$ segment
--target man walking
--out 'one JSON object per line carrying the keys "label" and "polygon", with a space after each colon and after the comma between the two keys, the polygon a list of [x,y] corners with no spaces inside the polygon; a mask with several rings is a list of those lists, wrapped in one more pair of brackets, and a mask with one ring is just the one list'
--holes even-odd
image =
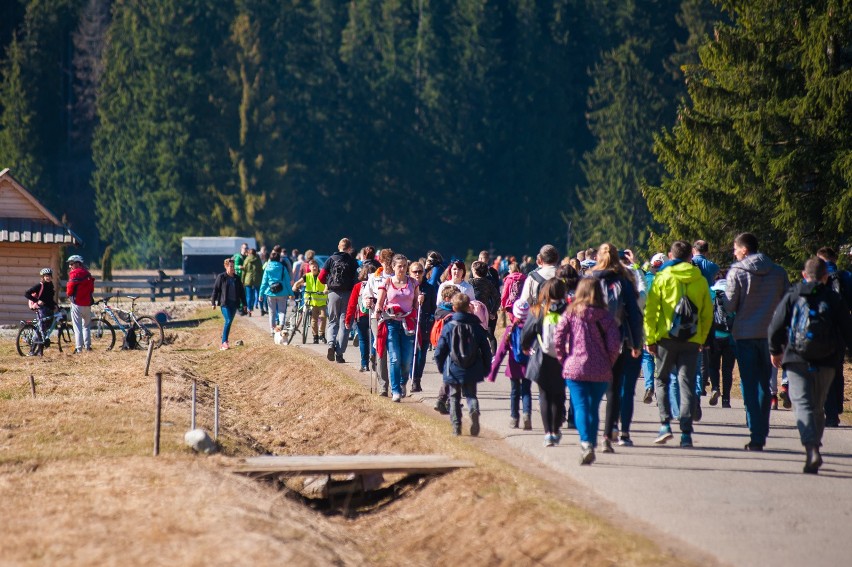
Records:
{"label": "man walking", "polygon": [[327,330],[329,346],[327,356],[328,360],[344,363],[343,355],[348,343],[348,333],[345,326],[345,316],[350,294],[357,280],[357,263],[352,255],[352,244],[348,238],[342,238],[338,245],[338,251],[328,258],[319,274],[319,280],[328,287],[328,326]]}
{"label": "man walking", "polygon": [[537,269],[530,271],[528,276],[525,281],[520,295],[518,301],[525,302],[529,305],[533,305],[537,302],[539,287],[547,280],[555,277],[557,267],[559,260],[559,255],[555,246],[547,244],[542,246],[536,259]]}
{"label": "man walking", "polygon": [[750,441],[744,447],[750,451],[763,451],[769,429],[771,396],[770,383],[772,368],[767,338],[769,325],[775,308],[789,287],[789,283],[785,271],[769,259],[765,254],[758,252],[758,241],[756,236],[750,233],[743,233],[734,238],[733,251],[737,261],[730,268],[727,276],[725,311],[735,314],[732,331],[739,370],[747,424],[750,431]]}
{"label": "man walking", "polygon": [[648,351],[656,356],[655,386],[661,424],[660,433],[654,443],[663,444],[673,437],[670,424],[671,408],[669,396],[669,384],[672,372],[676,372],[680,387],[679,422],[681,433],[680,447],[692,447],[693,411],[695,407],[696,371],[700,350],[711,328],[713,317],[709,289],[699,269],[691,263],[692,251],[688,242],[675,240],[670,249],[668,266],[657,273],[647,296],[644,318],[644,326]]}
{"label": "man walking", "polygon": [[811,258],[805,264],[802,274],[805,281],[794,286],[776,308],[769,329],[769,347],[772,363],[777,368],[783,368],[787,373],[790,395],[794,406],[801,442],[807,452],[804,473],[816,474],[823,461],[819,450],[826,421],[823,409],[828,391],[835,378],[835,369],[839,362],[842,366],[845,347],[852,351],[852,317],[841,296],[828,285],[829,275],[826,263],[821,258]]}
{"label": "man walking", "polygon": [[[827,285],[834,291],[840,294],[844,301],[847,309],[852,309],[852,273],[846,270],[840,270],[836,264],[838,256],[835,250],[829,247],[822,247],[817,252],[817,257],[824,261],[827,267],[828,279]],[[835,374],[825,401],[825,423],[827,427],[837,427],[841,424],[839,417],[843,410],[843,403],[845,382],[843,372],[843,358],[840,357],[835,368]]]}

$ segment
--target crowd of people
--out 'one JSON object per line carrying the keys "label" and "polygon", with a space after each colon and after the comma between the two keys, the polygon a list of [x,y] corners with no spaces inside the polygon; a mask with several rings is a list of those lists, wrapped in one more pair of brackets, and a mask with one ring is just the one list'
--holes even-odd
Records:
{"label": "crowd of people", "polygon": [[[826,246],[804,264],[801,282],[791,285],[785,271],[759,250],[756,236],[746,232],[733,239],[734,262],[725,270],[711,260],[706,241],[676,241],[641,265],[633,253],[607,242],[564,259],[553,245],[542,246],[535,259],[494,258],[484,250],[470,265],[432,251],[414,261],[389,249],[363,248],[356,253],[349,238],[340,239],[337,251],[320,266],[313,252],[245,250],[228,260],[211,299],[222,308],[225,321],[221,348],[228,348],[228,330],[237,308],[269,314],[270,331],[283,326],[290,298],[310,300],[314,343],[328,343],[328,359],[342,364],[350,337],[360,346],[360,371],[376,371],[379,394],[398,402],[410,392],[418,392],[430,350],[444,381],[434,408],[450,416],[454,435],[462,432],[461,396],[465,396],[472,436],[480,432],[477,383],[495,380],[501,367],[510,382],[510,426],[532,430],[532,382],[537,384],[545,447],[559,445],[566,425],[578,430],[581,464],[593,464],[599,443],[605,453],[634,445],[630,435],[636,385],[641,374],[644,381],[643,402],[657,404],[661,429],[653,443],[664,444],[675,437],[671,423],[678,422],[681,448],[693,447],[696,423],[702,419],[702,401],[729,409],[734,367],[738,366],[749,437],[745,450],[762,451],[768,439],[771,409],[794,407],[801,440],[806,454],[804,473],[816,473],[822,463],[820,448],[824,427],[838,426],[843,406],[843,366],[845,350],[852,349],[852,274],[837,267],[838,253]],[[507,324],[499,343],[495,332],[501,316]],[[603,430],[600,434],[599,407],[606,396]]]}

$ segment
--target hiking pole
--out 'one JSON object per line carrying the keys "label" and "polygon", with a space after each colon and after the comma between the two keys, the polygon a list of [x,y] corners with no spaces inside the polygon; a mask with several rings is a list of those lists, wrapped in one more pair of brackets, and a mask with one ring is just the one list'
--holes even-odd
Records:
{"label": "hiking pole", "polygon": [[371,317],[372,311],[370,311],[367,316],[368,318],[368,337],[369,341],[368,346],[368,364],[370,368],[370,388],[371,396],[374,392],[373,387],[374,376],[373,349],[372,328],[372,324]]}
{"label": "hiking pole", "polygon": [[419,304],[417,313],[415,334],[414,339],[414,345],[413,352],[412,361],[409,378],[413,386],[416,363],[416,356],[417,354],[420,324],[420,317],[422,308]]}

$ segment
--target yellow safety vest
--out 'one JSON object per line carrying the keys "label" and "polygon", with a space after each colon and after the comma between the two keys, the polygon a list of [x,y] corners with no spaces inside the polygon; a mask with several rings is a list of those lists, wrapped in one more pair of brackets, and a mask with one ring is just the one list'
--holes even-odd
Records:
{"label": "yellow safety vest", "polygon": [[[308,292],[324,292],[326,289],[326,285],[320,282],[318,277],[313,276],[313,274],[309,273],[305,275],[305,281],[304,290]],[[327,305],[327,296],[323,295],[312,295],[309,300],[308,305],[312,307],[323,307]]]}

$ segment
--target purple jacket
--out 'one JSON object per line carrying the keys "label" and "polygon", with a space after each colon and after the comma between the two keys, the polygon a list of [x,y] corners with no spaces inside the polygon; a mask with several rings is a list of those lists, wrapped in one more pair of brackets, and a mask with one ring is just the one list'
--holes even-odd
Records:
{"label": "purple jacket", "polygon": [[606,308],[587,307],[578,316],[567,310],[558,323],[554,337],[557,354],[557,358],[562,364],[562,376],[567,379],[578,381],[601,382],[608,382],[612,380],[612,366],[619,355],[621,343],[621,332],[615,320]]}
{"label": "purple jacket", "polygon": [[511,352],[511,333],[514,325],[509,325],[506,329],[492,361],[490,372],[486,377],[487,381],[494,382],[499,369],[504,359],[508,353],[509,357],[506,367],[505,374],[508,378],[517,380],[525,378],[526,365],[523,365],[515,361],[514,357]]}

